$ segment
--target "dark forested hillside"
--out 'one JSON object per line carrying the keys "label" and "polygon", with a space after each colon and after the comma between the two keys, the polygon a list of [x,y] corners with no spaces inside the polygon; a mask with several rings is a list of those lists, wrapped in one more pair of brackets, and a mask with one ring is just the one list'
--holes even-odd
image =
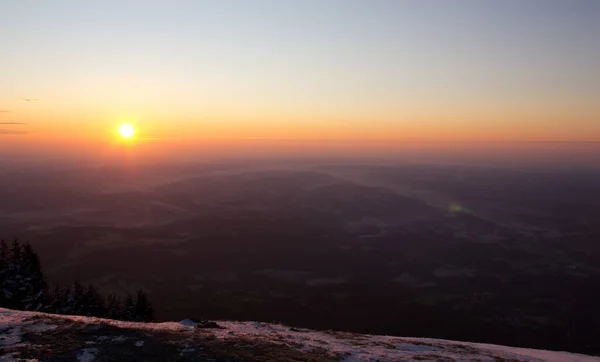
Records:
{"label": "dark forested hillside", "polygon": [[10,245],[4,240],[0,240],[0,307],[24,310],[40,311],[60,314],[105,317],[133,321],[153,321],[153,309],[147,295],[139,289],[134,296],[127,295],[122,302],[112,293],[106,296],[101,295],[97,288],[91,284],[85,286],[78,282],[74,282],[70,287],[62,288],[57,285],[52,289],[48,288],[37,253],[33,249],[30,244],[21,244],[16,238]]}

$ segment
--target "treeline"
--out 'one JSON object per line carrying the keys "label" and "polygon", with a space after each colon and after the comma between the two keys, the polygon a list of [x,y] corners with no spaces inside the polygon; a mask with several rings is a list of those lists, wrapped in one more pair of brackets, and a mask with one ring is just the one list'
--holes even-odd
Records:
{"label": "treeline", "polygon": [[68,287],[60,287],[48,288],[37,254],[29,244],[21,244],[18,240],[14,240],[10,245],[4,240],[0,240],[0,307],[13,309],[37,311],[60,314],[101,317],[131,321],[140,321],[145,322],[153,320],[153,309],[146,293],[139,289],[134,295],[128,294],[124,299],[120,299],[113,293],[103,296],[94,285],[83,285],[77,282]]}

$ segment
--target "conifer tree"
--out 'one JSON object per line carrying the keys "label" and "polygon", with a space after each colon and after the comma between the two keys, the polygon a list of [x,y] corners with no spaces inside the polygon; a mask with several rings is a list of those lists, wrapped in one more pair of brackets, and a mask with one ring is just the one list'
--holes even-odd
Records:
{"label": "conifer tree", "polygon": [[1,301],[3,306],[14,309],[24,309],[24,300],[27,296],[27,287],[24,273],[23,272],[23,263],[20,243],[15,239],[12,243],[10,248],[7,247],[4,266],[1,289],[2,299]]}
{"label": "conifer tree", "polygon": [[8,245],[4,239],[1,239],[0,242],[0,306],[6,306],[9,300],[9,296],[10,292],[7,288],[7,280],[9,276],[10,253],[9,252]]}
{"label": "conifer tree", "polygon": [[14,263],[18,263],[21,259],[21,246],[19,241],[15,238],[12,243],[11,247],[12,257]]}
{"label": "conifer tree", "polygon": [[153,320],[153,308],[150,302],[146,293],[140,289],[137,291],[135,301],[135,315],[134,320],[139,321],[148,322]]}
{"label": "conifer tree", "polygon": [[107,296],[104,304],[106,312],[106,317],[112,319],[117,319],[121,317],[123,312],[122,311],[122,307],[120,302],[115,293],[110,292]]}
{"label": "conifer tree", "polygon": [[67,292],[66,300],[66,304],[64,307],[64,313],[74,315],[81,315],[84,311],[84,298],[85,288],[80,283],[76,281],[69,288]]}
{"label": "conifer tree", "polygon": [[134,298],[128,293],[124,299],[122,312],[121,319],[130,321],[134,321],[135,320],[136,312],[136,306]]}
{"label": "conifer tree", "polygon": [[106,317],[106,311],[103,298],[94,285],[90,284],[85,289],[84,293],[82,297],[82,309],[83,315],[101,317]]}
{"label": "conifer tree", "polygon": [[24,297],[22,301],[24,310],[38,310],[42,308],[44,300],[47,294],[47,285],[44,278],[38,256],[29,244],[25,244],[22,248],[21,255],[22,259],[21,266],[21,271],[23,274],[23,293]]}
{"label": "conifer tree", "polygon": [[0,307],[25,310],[38,310],[52,313],[93,316],[138,321],[151,321],[153,317],[153,308],[146,293],[141,290],[137,291],[134,298],[129,293],[122,304],[113,292],[105,298],[101,295],[96,287],[92,285],[84,286],[79,282],[75,282],[67,288],[62,288],[57,285],[50,292],[43,274],[40,261],[37,254],[29,244],[22,245],[16,238],[9,246],[5,240],[0,239]]}
{"label": "conifer tree", "polygon": [[55,313],[60,314],[64,314],[64,309],[66,305],[66,291],[57,284],[56,283],[52,291],[47,291],[46,299],[46,303],[43,309],[44,312]]}
{"label": "conifer tree", "polygon": [[9,254],[8,245],[4,239],[0,239],[0,267],[5,265],[6,260],[7,261]]}

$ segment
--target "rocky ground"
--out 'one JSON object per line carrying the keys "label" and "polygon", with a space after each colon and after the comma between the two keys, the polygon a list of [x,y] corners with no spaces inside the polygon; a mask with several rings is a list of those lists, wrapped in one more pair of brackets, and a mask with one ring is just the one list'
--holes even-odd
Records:
{"label": "rocky ground", "polygon": [[575,354],[440,340],[365,335],[337,332],[318,332],[281,325],[253,322],[221,322],[199,325],[192,321],[160,323],[136,323],[77,316],[63,316],[40,313],[15,311],[0,308],[0,361],[78,361],[82,362],[105,361],[345,361],[513,361],[600,361],[600,358]]}

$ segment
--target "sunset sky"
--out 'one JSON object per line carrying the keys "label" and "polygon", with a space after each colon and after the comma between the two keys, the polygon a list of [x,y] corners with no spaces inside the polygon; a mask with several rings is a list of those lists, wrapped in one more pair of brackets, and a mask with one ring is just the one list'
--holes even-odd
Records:
{"label": "sunset sky", "polygon": [[171,145],[218,142],[293,142],[305,140],[324,142],[405,142],[417,140],[431,142],[545,141],[600,142],[600,2],[596,0],[542,1],[503,0],[499,1],[458,0],[454,1],[257,0],[173,1],[60,1],[9,0],[0,2],[0,143],[13,147],[102,147],[115,142],[115,130],[124,122],[134,124],[138,143]]}

